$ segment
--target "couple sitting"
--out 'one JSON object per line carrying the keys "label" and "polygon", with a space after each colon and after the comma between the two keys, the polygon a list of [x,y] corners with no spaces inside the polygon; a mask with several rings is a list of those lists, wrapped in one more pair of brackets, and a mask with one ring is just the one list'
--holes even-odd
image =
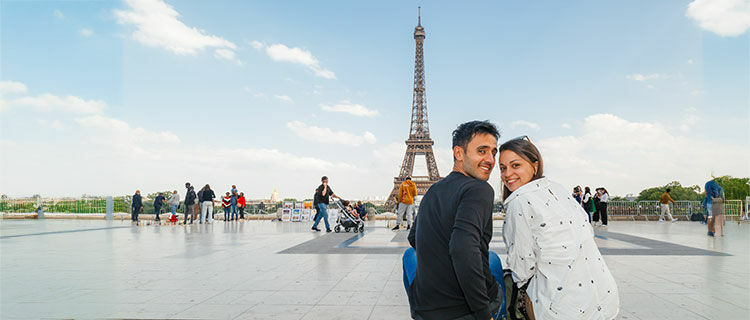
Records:
{"label": "couple sitting", "polygon": [[498,319],[506,316],[504,302],[511,304],[510,297],[505,300],[502,263],[497,255],[488,249],[493,233],[492,211],[494,192],[488,181],[498,153],[505,200],[506,213],[503,231],[512,283],[529,304],[524,309],[531,318],[544,319],[613,319],[619,311],[619,300],[616,285],[593,240],[593,231],[583,210],[564,188],[543,176],[543,163],[540,153],[527,137],[513,139],[497,147],[498,131],[494,125],[486,121],[473,121],[460,125],[453,133],[454,170],[426,192],[420,205],[420,213],[408,237],[411,246],[403,256],[404,280],[413,319]]}

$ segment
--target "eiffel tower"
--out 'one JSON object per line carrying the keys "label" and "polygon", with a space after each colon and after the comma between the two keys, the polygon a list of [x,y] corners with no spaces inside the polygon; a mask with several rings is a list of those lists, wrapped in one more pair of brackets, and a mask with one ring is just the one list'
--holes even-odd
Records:
{"label": "eiffel tower", "polygon": [[[419,195],[423,195],[429,188],[433,184],[441,179],[435,159],[432,146],[435,142],[430,138],[425,97],[425,79],[423,49],[423,45],[425,37],[425,31],[421,24],[421,7],[418,16],[418,24],[415,28],[414,34],[414,38],[416,42],[415,65],[413,89],[413,96],[410,131],[409,138],[405,142],[407,147],[402,165],[398,177],[394,177],[394,186],[387,200],[385,207],[395,209],[399,188],[401,184],[406,178],[411,176],[417,187],[417,191]],[[416,155],[424,155],[426,161],[428,176],[412,176],[415,158]]]}

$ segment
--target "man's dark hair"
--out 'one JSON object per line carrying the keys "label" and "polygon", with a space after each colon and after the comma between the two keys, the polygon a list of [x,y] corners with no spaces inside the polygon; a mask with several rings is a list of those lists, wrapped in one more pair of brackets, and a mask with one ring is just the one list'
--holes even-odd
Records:
{"label": "man's dark hair", "polygon": [[666,191],[668,193],[672,190],[669,188],[667,188]]}
{"label": "man's dark hair", "polygon": [[500,133],[495,125],[487,120],[483,121],[476,120],[461,124],[452,132],[452,147],[459,146],[465,149],[472,138],[478,134],[490,134],[497,139],[500,137]]}
{"label": "man's dark hair", "polygon": [[412,180],[412,178],[410,177],[406,177],[405,181],[406,180]]}
{"label": "man's dark hair", "polygon": [[188,182],[186,182],[185,185],[186,187],[190,187],[192,185]]}
{"label": "man's dark hair", "polygon": [[327,176],[323,176],[321,179],[321,182],[328,179],[328,177]]}

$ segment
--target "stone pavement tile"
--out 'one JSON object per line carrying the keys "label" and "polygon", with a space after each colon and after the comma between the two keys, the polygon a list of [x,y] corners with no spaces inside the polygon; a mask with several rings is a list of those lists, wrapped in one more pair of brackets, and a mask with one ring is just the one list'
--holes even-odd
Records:
{"label": "stone pavement tile", "polygon": [[209,304],[223,304],[254,305],[264,301],[262,300],[276,292],[277,291],[246,291],[228,290],[211,297],[203,302]]}
{"label": "stone pavement tile", "polygon": [[196,305],[177,314],[172,316],[172,318],[183,319],[234,319],[253,307],[252,305],[227,305],[205,304]]}
{"label": "stone pavement tile", "polygon": [[411,315],[410,310],[408,304],[405,306],[380,306],[376,305],[373,310],[368,320],[383,320],[406,319],[411,319]]}
{"label": "stone pavement tile", "polygon": [[304,291],[317,290],[330,291],[340,280],[328,280],[306,279],[299,279],[301,280],[296,280],[287,285],[280,288],[281,291]]}
{"label": "stone pavement tile", "polygon": [[689,310],[708,319],[746,319],[750,318],[750,310],[747,309],[747,304],[744,308],[736,306],[720,299],[720,297],[706,295],[686,294],[678,294],[676,295],[662,295],[661,297],[666,300],[679,305],[682,309]]}
{"label": "stone pavement tile", "polygon": [[329,292],[318,290],[313,290],[311,291],[278,291],[262,299],[261,303],[264,304],[289,305],[315,305]]}
{"label": "stone pavement tile", "polygon": [[330,290],[337,291],[371,291],[378,292],[382,291],[385,285],[385,281],[375,282],[370,282],[362,280],[342,280]]}
{"label": "stone pavement tile", "polygon": [[339,320],[362,319],[367,319],[372,312],[373,306],[364,306],[351,305],[347,306],[315,306],[301,319],[306,320]]}
{"label": "stone pavement tile", "polygon": [[647,293],[645,294],[620,294],[620,302],[621,308],[628,305],[627,312],[641,319],[673,319],[677,320],[694,319],[707,319],[699,314],[683,308],[675,304],[653,294]]}
{"label": "stone pavement tile", "polygon": [[402,286],[402,290],[390,291],[385,291],[381,293],[376,304],[378,306],[400,306],[409,305],[408,298],[405,291]]}
{"label": "stone pavement tile", "polygon": [[235,319],[280,319],[288,320],[300,319],[314,307],[310,305],[275,305],[259,304],[252,307],[243,313],[237,316]]}
{"label": "stone pavement tile", "polygon": [[337,306],[341,306],[348,305],[350,297],[352,296],[354,292],[346,291],[331,291],[321,299],[317,304],[318,305]]}
{"label": "stone pavement tile", "polygon": [[127,318],[131,319],[138,318],[153,318],[166,319],[174,316],[194,306],[191,304],[185,304],[170,302],[163,302],[161,303],[129,304],[115,304],[106,312],[100,315],[96,316],[96,318]]}

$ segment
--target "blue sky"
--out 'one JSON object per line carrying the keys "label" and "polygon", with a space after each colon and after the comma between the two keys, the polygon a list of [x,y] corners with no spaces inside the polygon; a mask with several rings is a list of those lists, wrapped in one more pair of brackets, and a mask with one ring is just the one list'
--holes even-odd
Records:
{"label": "blue sky", "polygon": [[[464,2],[435,1],[326,2],[224,1],[201,2],[146,0],[130,1],[36,2],[0,1],[0,193],[15,195],[131,194],[136,188],[149,192],[179,188],[184,181],[214,185],[218,191],[235,183],[252,198],[267,198],[276,187],[283,197],[307,198],[323,174],[329,176],[338,194],[348,198],[386,197],[400,165],[408,136],[413,80],[416,7],[422,5],[422,24],[426,28],[425,57],[429,121],[441,175],[451,169],[450,133],[460,122],[487,118],[500,126],[503,140],[526,134],[542,149],[548,177],[565,185],[606,186],[612,194],[623,195],[676,180],[686,184],[702,184],[712,175],[750,176],[750,36],[750,3],[733,0],[520,3],[508,1]],[[499,187],[499,176],[494,172],[490,184]]]}

